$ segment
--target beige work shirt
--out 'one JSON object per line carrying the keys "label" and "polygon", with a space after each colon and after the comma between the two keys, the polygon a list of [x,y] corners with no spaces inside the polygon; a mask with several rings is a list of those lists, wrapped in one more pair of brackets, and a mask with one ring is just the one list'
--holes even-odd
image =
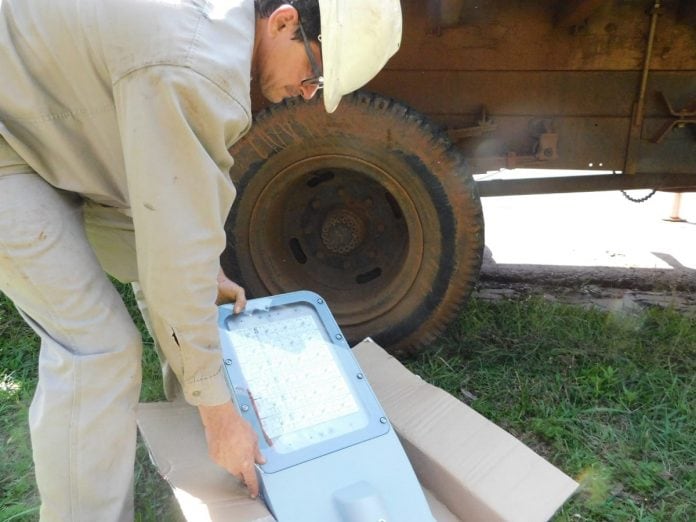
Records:
{"label": "beige work shirt", "polygon": [[227,149],[248,130],[251,123],[249,85],[255,20],[253,0],[0,0],[0,133],[28,165],[53,186],[80,194],[86,199],[133,215],[139,280],[148,305],[168,326],[179,350],[168,356],[182,383],[186,399],[193,404],[219,404],[230,397],[221,371],[215,300],[219,256],[225,245],[224,222],[236,193],[228,174],[233,161]]}

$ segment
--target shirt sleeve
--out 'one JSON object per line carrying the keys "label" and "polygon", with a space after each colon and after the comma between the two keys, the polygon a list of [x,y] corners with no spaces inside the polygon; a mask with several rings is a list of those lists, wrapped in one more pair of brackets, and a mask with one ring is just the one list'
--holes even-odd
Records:
{"label": "shirt sleeve", "polygon": [[182,386],[187,402],[196,405],[222,404],[230,398],[221,367],[216,300],[217,293],[216,278],[219,268],[219,257],[225,245],[224,223],[235,196],[235,190],[229,175],[233,160],[227,149],[248,130],[251,122],[249,111],[232,96],[198,73],[185,67],[157,65],[136,70],[114,84],[114,93],[136,241],[139,281],[150,311],[153,329],[159,343]]}

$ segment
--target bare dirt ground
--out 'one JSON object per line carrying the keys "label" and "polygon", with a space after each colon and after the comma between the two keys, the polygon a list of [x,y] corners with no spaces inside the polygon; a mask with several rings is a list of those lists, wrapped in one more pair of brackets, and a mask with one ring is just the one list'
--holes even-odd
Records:
{"label": "bare dirt ground", "polygon": [[[516,296],[539,295],[561,302],[599,307],[616,311],[627,311],[646,306],[668,306],[696,316],[696,193],[683,193],[677,214],[683,221],[673,222],[675,196],[671,193],[658,193],[645,203],[636,204],[629,201],[619,192],[590,193],[486,198],[482,200],[486,225],[486,247],[477,296],[488,299]],[[650,191],[633,191],[629,194],[639,198]]]}

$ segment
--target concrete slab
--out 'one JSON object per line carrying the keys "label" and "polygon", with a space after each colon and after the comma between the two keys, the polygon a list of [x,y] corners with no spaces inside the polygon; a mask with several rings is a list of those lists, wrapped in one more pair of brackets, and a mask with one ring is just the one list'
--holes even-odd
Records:
{"label": "concrete slab", "polygon": [[[675,194],[658,192],[648,202],[637,204],[626,200],[620,192],[595,192],[588,193],[482,198],[486,230],[487,262],[501,265],[518,264],[566,267],[614,267],[677,270],[696,270],[696,193],[683,193],[680,214],[684,222],[665,221],[671,214]],[[650,191],[632,191],[633,196],[640,196]]]}
{"label": "concrete slab", "polygon": [[[682,193],[679,215],[684,221],[676,222],[667,220],[674,214],[675,194],[659,192],[643,204],[630,202],[619,192],[594,192],[588,193],[482,198],[486,231],[486,250],[477,294],[483,299],[495,299],[530,294],[540,294],[559,301],[596,306],[616,310],[628,310],[638,306],[672,306],[689,313],[696,312],[696,193]],[[629,195],[639,199],[650,191],[630,191]]]}

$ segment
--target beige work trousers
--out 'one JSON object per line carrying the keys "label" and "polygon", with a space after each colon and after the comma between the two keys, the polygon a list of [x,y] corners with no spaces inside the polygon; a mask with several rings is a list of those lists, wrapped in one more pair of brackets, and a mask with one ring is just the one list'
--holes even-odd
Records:
{"label": "beige work trousers", "polygon": [[78,196],[55,189],[29,168],[0,137],[0,290],[10,298],[26,321],[40,337],[38,384],[29,411],[29,423],[36,478],[41,500],[41,521],[64,521],[107,522],[133,519],[133,478],[136,438],[136,413],[141,381],[141,337],[120,296],[107,277],[105,269],[121,280],[134,281],[136,272],[132,223],[126,215],[102,207],[85,205]]}

